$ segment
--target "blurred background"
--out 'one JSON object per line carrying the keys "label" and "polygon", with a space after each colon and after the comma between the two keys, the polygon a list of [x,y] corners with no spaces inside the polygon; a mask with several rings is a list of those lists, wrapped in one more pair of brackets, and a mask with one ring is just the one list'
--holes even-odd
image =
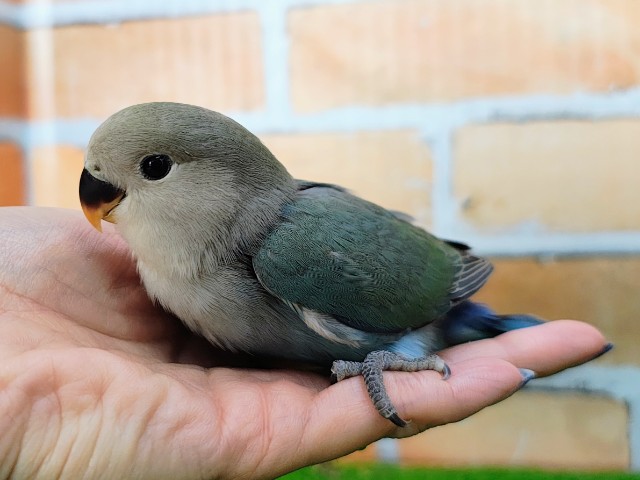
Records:
{"label": "blurred background", "polygon": [[259,136],[297,177],[338,183],[375,202],[411,214],[419,224],[444,237],[464,241],[495,260],[496,273],[477,297],[503,312],[529,312],[549,319],[578,318],[598,326],[617,347],[598,361],[531,384],[511,398],[460,423],[434,429],[408,439],[382,441],[344,459],[351,462],[380,461],[426,465],[494,465],[583,470],[640,470],[640,294],[640,3],[636,0],[164,0],[80,0],[72,1],[0,0],[0,205],[31,205],[79,208],[77,189],[85,145],[94,129],[110,114],[130,104],[158,100],[193,103],[229,114]]}

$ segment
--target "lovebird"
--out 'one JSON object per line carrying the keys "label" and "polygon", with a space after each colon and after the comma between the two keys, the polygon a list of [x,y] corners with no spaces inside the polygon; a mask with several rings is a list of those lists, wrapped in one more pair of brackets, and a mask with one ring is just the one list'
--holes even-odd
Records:
{"label": "lovebird", "polygon": [[375,205],[336,185],[294,179],[259,139],[238,123],[219,113],[196,106],[163,101],[130,106],[116,113],[99,126],[90,139],[79,184],[80,201],[86,218],[100,231],[102,220],[114,223],[133,253],[142,283],[151,298],[217,347],[231,351],[330,368],[334,381],[362,375],[372,401],[381,415],[400,426],[406,426],[384,389],[383,371],[436,370],[446,379],[451,371],[436,352],[448,346],[493,336],[542,322],[530,315],[498,315],[485,306],[468,300],[486,281],[493,269],[489,261],[473,254],[467,245],[438,238],[412,224],[408,216]]}

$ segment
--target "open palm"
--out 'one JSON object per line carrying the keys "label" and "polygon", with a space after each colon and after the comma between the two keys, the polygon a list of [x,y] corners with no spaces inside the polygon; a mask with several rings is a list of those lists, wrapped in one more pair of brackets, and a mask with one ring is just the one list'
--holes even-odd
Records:
{"label": "open palm", "polygon": [[371,404],[361,379],[353,378],[329,387],[328,376],[286,369],[265,370],[231,366],[242,360],[216,350],[186,330],[177,320],[151,304],[140,284],[130,252],[119,236],[111,230],[101,235],[91,229],[80,213],[74,211],[30,208],[1,208],[0,217],[0,477],[42,478],[90,476],[106,478],[271,478],[300,467],[344,455],[385,436],[404,436],[463,418],[514,393],[523,380],[517,367],[531,369],[542,376],[588,360],[604,348],[605,341],[595,329],[577,321],[559,321],[442,351],[452,370],[452,377],[446,382],[433,372],[384,374],[388,389],[402,416],[413,420],[404,430],[381,418]]}

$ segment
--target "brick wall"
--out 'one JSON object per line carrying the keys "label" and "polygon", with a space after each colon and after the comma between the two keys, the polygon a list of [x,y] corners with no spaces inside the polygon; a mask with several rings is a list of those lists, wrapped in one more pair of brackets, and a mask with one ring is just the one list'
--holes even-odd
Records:
{"label": "brick wall", "polygon": [[0,1],[0,205],[31,204],[78,208],[77,187],[84,147],[92,131],[109,114],[132,103],[162,99],[193,103],[228,113],[259,135],[296,176],[339,183],[382,205],[407,212],[440,235],[465,241],[496,259],[496,273],[478,297],[503,311],[526,311],[550,318],[580,318],[599,326],[617,348],[599,361],[532,384],[527,389],[467,420],[400,441],[385,440],[349,458],[353,461],[378,458],[409,463],[529,465],[553,468],[640,469],[640,301],[636,290],[640,276],[640,158],[640,3],[634,0],[217,0],[148,0]]}

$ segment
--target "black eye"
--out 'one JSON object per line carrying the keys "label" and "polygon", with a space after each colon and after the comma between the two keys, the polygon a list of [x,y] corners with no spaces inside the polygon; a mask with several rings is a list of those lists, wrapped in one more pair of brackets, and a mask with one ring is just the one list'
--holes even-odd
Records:
{"label": "black eye", "polygon": [[164,154],[153,154],[145,157],[142,159],[140,166],[141,171],[144,177],[150,180],[158,180],[165,177],[169,172],[172,166],[173,162],[169,156]]}

